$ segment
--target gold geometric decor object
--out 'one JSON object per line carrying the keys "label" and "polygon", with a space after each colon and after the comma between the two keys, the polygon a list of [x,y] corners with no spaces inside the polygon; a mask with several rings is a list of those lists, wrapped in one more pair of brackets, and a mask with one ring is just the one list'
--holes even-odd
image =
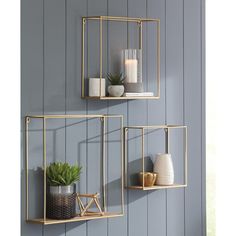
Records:
{"label": "gold geometric decor object", "polygon": [[[104,214],[104,213],[101,208],[100,205],[98,197],[99,197],[99,193],[91,194],[78,194],[77,192],[77,199],[80,210],[80,215],[81,217],[85,215],[87,216],[90,215],[99,215],[103,216]],[[98,210],[98,212],[88,211],[88,209],[92,206],[93,202],[95,204]],[[85,206],[83,203],[81,199],[82,198],[90,198],[90,200]]]}

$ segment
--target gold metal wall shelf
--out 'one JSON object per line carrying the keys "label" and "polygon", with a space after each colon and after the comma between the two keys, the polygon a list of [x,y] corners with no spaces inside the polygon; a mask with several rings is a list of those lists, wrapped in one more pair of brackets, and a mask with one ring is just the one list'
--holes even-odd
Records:
{"label": "gold metal wall shelf", "polygon": [[[124,189],[123,172],[124,174],[123,165],[123,115],[34,115],[30,116],[25,116],[25,163],[26,185],[26,222],[46,225],[66,223],[98,219],[111,218],[125,215],[124,214]],[[91,119],[96,118],[100,120],[101,124],[101,132],[102,142],[101,149],[102,159],[102,191],[103,215],[89,215],[79,216],[79,214],[75,217],[71,219],[62,220],[48,219],[46,216],[46,207],[47,193],[46,195],[47,187],[46,178],[47,156],[47,142],[46,138],[47,126],[47,121],[54,119]],[[33,119],[42,120],[42,129],[43,151],[43,157],[42,155],[43,163],[43,216],[40,218],[31,218],[29,215],[29,142],[30,144],[29,135],[29,126]],[[120,208],[121,208],[120,212],[108,212],[107,210],[106,195],[107,197],[106,178],[106,165],[107,159],[106,152],[107,144],[108,140],[106,138],[107,120],[112,118],[116,118],[120,120],[120,128],[117,130],[120,130],[120,162],[121,166],[120,195]]]}
{"label": "gold metal wall shelf", "polygon": [[85,216],[78,216],[71,219],[61,220],[48,219],[44,220],[43,218],[37,219],[30,219],[26,221],[29,223],[40,224],[47,225],[60,224],[64,223],[68,223],[84,221],[98,219],[102,219],[118,217],[122,216],[125,214],[117,213],[105,213],[104,215],[100,216],[101,215]]}
{"label": "gold metal wall shelf", "polygon": [[[187,126],[177,125],[155,125],[151,126],[134,126],[124,127],[124,155],[125,161],[124,159],[125,166],[124,170],[125,172],[124,177],[125,175],[125,188],[133,190],[140,190],[144,191],[151,190],[156,190],[167,189],[180,188],[187,187]],[[184,183],[175,184],[166,186],[155,185],[150,187],[145,187],[144,184],[144,178],[143,181],[143,185],[138,185],[130,186],[128,183],[128,176],[129,178],[128,169],[128,161],[129,163],[128,156],[128,133],[130,129],[140,130],[141,132],[141,158],[142,163],[141,168],[143,168],[139,171],[145,172],[145,149],[144,151],[145,145],[145,130],[152,130],[163,129],[165,132],[165,149],[166,153],[169,153],[170,142],[169,139],[170,130],[173,129],[183,129],[184,131]]]}
{"label": "gold metal wall shelf", "polygon": [[[154,99],[160,99],[160,19],[148,18],[121,17],[115,16],[89,16],[87,17],[82,17],[82,55],[81,62],[82,60],[81,69],[81,98],[85,99],[98,100],[119,100]],[[103,73],[103,23],[107,21],[115,22],[113,21],[119,22],[136,23],[138,28],[139,36],[139,49],[142,49],[143,35],[143,24],[152,22],[156,23],[157,33],[156,35],[157,39],[156,45],[157,51],[156,50],[157,56],[157,62],[156,66],[157,70],[156,82],[157,88],[157,94],[153,96],[143,96],[121,97],[116,97],[102,96],[102,90],[101,92]],[[100,96],[95,97],[91,97],[86,94],[85,71],[85,35],[86,23],[90,20],[94,20],[99,22],[99,71],[100,83],[99,92]]]}

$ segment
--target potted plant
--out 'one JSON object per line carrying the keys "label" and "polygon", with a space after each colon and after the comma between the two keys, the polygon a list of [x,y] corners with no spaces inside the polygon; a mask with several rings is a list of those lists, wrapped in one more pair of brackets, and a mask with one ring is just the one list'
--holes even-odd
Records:
{"label": "potted plant", "polygon": [[111,85],[108,86],[108,92],[110,96],[117,97],[121,97],[123,95],[124,91],[124,87],[123,82],[124,84],[125,77],[123,77],[122,73],[118,74],[108,74],[108,76],[107,77]]}
{"label": "potted plant", "polygon": [[47,218],[58,219],[69,219],[75,217],[76,213],[76,187],[75,182],[79,180],[82,167],[76,165],[72,166],[67,163],[55,162],[49,165],[46,170],[47,181],[48,185],[47,198]]}

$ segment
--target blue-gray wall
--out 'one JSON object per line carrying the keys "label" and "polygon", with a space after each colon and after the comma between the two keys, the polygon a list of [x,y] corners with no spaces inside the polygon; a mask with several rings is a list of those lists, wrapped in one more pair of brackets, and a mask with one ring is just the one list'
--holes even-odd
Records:
{"label": "blue-gray wall", "polygon": [[[204,0],[21,0],[22,4],[22,42],[22,118],[27,114],[71,113],[78,114],[124,114],[125,125],[152,124],[186,124],[189,128],[189,142],[188,187],[184,189],[163,190],[147,192],[131,191],[125,192],[125,217],[78,223],[47,226],[24,224],[24,190],[25,186],[23,170],[23,147],[22,151],[22,236],[52,236],[56,235],[69,236],[79,235],[84,236],[146,236],[205,236],[205,228],[205,120],[204,33]],[[107,15],[160,18],[161,22],[161,99],[151,101],[130,101],[126,102],[112,101],[88,101],[80,99],[81,39],[81,17],[88,15]],[[56,160],[64,160],[73,163],[78,155],[78,148],[73,148],[80,141],[96,136],[96,124],[92,122],[88,126],[84,125],[76,129],[72,129],[68,127],[60,129],[59,136],[54,144]],[[108,25],[107,55],[114,49],[131,42],[130,29],[126,26],[120,27]],[[146,50],[144,57],[145,64],[143,74],[151,78],[154,74],[152,57],[154,56],[151,44],[154,40],[151,32],[152,28],[147,28],[144,43]],[[96,160],[84,161],[88,166],[84,169],[83,176],[92,175],[81,187],[81,191],[87,189],[92,189],[98,170]],[[38,135],[32,142],[35,157],[30,164],[30,169],[35,169],[41,165],[41,148]],[[41,207],[37,200],[37,196],[40,192],[37,185],[32,193],[34,197],[30,204],[36,205],[34,211]],[[86,157],[96,155],[93,148],[81,147],[80,153]],[[95,62],[93,58],[93,51],[89,51],[87,60],[90,64],[90,68],[96,74]],[[149,153],[153,152],[155,145],[154,139],[149,138],[146,146]],[[105,72],[115,70],[110,60],[106,60]],[[114,178],[115,168],[110,165],[108,177],[110,181]],[[150,90],[153,85],[150,79],[145,85]],[[56,125],[64,127],[66,122],[62,120]],[[114,152],[108,148],[108,152]]]}

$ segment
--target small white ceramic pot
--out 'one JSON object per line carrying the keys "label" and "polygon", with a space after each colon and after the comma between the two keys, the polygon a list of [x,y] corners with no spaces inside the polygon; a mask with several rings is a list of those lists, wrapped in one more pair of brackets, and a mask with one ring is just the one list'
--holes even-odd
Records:
{"label": "small white ceramic pot", "polygon": [[156,159],[154,165],[154,172],[158,174],[157,175],[156,185],[173,185],[174,183],[174,171],[173,164],[171,156],[171,154],[157,154]]}
{"label": "small white ceramic pot", "polygon": [[109,85],[108,88],[108,92],[110,96],[115,97],[121,97],[123,95],[124,91],[124,86],[122,85]]}
{"label": "small white ceramic pot", "polygon": [[[92,97],[99,97],[100,95],[100,78],[89,78],[89,96]],[[105,78],[102,78],[101,81],[101,96],[105,96]]]}

